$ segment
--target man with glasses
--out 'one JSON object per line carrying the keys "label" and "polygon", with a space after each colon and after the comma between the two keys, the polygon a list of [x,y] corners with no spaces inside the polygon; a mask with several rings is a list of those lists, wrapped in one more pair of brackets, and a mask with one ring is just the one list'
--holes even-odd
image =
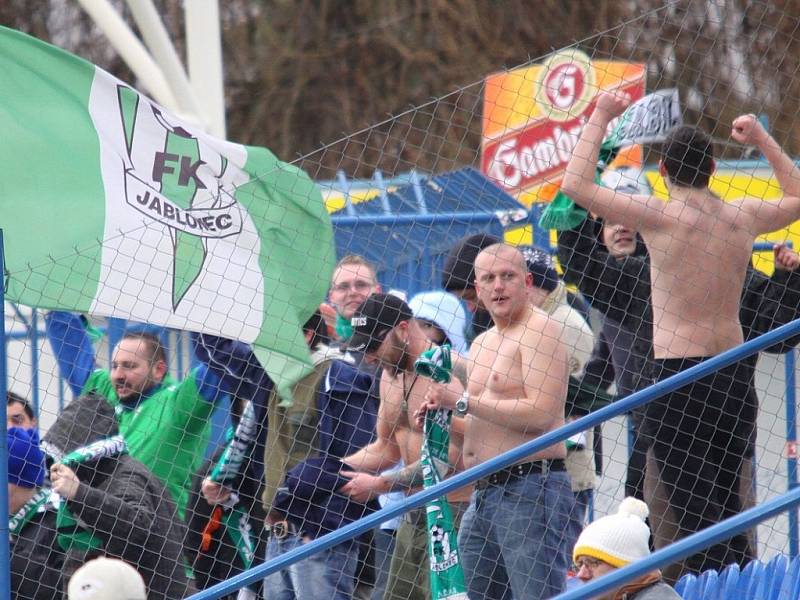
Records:
{"label": "man with glasses", "polygon": [[376,275],[376,269],[371,263],[361,256],[357,255],[346,255],[337,264],[333,272],[329,294],[329,300],[336,312],[336,318],[335,325],[337,337],[344,342],[351,336],[352,332],[350,321],[356,309],[371,295],[381,291]]}
{"label": "man with glasses", "polygon": [[[573,551],[573,573],[584,584],[601,577],[633,562],[647,557],[650,553],[649,542],[650,530],[645,521],[649,512],[646,503],[630,496],[621,503],[616,514],[603,517],[593,522],[585,528],[579,537]],[[662,581],[661,572],[656,569],[618,587],[593,597],[596,600],[613,600],[619,598],[630,600],[677,600],[681,597],[666,583]]]}

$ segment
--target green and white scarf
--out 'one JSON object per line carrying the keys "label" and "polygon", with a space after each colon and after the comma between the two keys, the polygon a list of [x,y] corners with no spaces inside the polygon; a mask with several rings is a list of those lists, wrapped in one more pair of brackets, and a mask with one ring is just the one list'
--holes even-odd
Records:
{"label": "green and white scarf", "polygon": [[[442,496],[426,505],[426,512],[428,532],[428,550],[430,565],[430,580],[432,600],[463,600],[467,598],[465,582],[457,546],[457,535],[450,507],[446,497]],[[442,481],[444,475],[440,475],[437,465],[448,463],[449,440],[452,411],[444,409],[427,412],[424,429],[424,439],[421,454],[424,488],[428,488]]]}
{"label": "green and white scarf", "polygon": [[37,514],[45,511],[49,500],[52,494],[51,490],[47,488],[42,488],[13,515],[9,519],[9,531],[10,535],[17,535],[33,517]]}

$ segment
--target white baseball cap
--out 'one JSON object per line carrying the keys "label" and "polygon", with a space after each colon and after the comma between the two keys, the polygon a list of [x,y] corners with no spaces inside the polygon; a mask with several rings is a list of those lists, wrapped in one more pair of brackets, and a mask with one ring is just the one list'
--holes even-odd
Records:
{"label": "white baseball cap", "polygon": [[147,600],[145,585],[141,576],[135,568],[121,560],[103,557],[99,557],[86,563],[75,572],[68,584],[68,600]]}

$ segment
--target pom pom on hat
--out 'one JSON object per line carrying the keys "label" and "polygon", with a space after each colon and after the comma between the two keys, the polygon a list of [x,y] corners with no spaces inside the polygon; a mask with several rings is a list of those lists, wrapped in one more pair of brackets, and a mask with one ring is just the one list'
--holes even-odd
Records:
{"label": "pom pom on hat", "polygon": [[580,535],[573,550],[573,561],[582,555],[596,558],[618,568],[650,555],[649,541],[650,530],[645,521],[650,511],[645,503],[629,496],[622,501],[616,514],[603,517],[589,524]]}

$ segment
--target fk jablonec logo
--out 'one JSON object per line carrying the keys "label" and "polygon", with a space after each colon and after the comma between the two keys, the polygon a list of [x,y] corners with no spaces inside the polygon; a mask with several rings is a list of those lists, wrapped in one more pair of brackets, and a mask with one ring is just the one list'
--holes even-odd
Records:
{"label": "fk jablonec logo", "polygon": [[159,109],[130,88],[118,84],[117,93],[128,158],[124,165],[125,196],[127,204],[153,220],[168,227],[173,247],[172,276],[172,306],[173,312],[202,272],[208,251],[208,240],[238,235],[242,230],[242,212],[232,195],[233,189],[224,189],[223,180],[229,167],[228,160],[179,124],[171,122]]}

